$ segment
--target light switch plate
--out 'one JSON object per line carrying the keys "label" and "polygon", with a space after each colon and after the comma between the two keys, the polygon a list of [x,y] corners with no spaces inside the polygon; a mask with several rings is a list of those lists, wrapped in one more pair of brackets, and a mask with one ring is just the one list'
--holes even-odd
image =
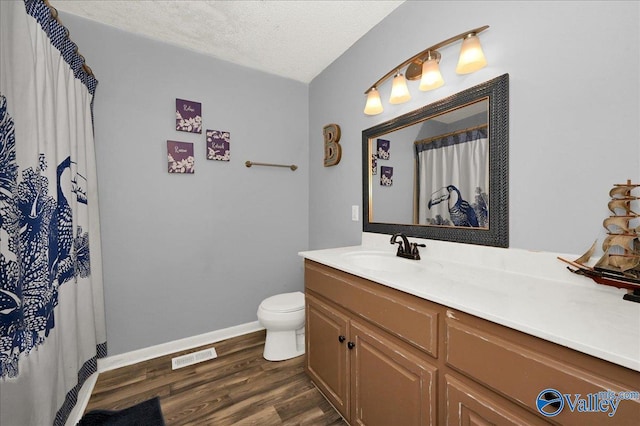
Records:
{"label": "light switch plate", "polygon": [[359,221],[359,206],[357,205],[353,205],[352,208],[352,221]]}

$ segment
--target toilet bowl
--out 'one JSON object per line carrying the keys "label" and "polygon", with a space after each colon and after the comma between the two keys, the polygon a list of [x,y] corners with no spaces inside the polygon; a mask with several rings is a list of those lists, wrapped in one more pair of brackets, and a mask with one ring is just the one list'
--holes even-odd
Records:
{"label": "toilet bowl", "polygon": [[278,361],[290,359],[304,354],[305,350],[304,335],[305,313],[305,303],[304,292],[293,292],[280,294],[266,298],[260,305],[257,312],[259,322],[266,330],[266,336],[263,357],[269,361]]}

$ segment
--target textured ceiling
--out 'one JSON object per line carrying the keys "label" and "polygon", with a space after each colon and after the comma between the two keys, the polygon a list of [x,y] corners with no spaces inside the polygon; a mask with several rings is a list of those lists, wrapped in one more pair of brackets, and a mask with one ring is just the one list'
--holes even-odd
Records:
{"label": "textured ceiling", "polygon": [[83,17],[130,32],[142,35],[199,52],[234,63],[303,82],[308,83],[371,29],[404,1],[300,1],[250,0],[203,1],[178,0],[172,1],[148,0],[103,1],[89,0],[49,0],[50,4],[60,11]]}

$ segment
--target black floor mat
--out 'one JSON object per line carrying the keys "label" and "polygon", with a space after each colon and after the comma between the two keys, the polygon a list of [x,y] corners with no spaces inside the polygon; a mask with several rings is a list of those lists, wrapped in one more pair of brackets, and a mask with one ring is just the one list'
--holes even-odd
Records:
{"label": "black floor mat", "polygon": [[117,411],[101,410],[94,410],[85,414],[80,421],[77,426],[165,426],[165,424],[160,405],[159,398],[157,397],[125,409]]}

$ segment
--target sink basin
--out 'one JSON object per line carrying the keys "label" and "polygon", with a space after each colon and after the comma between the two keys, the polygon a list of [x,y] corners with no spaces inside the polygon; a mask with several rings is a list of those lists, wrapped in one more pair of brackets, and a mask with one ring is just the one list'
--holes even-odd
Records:
{"label": "sink basin", "polygon": [[405,273],[418,272],[423,270],[419,261],[411,260],[398,257],[394,252],[374,251],[359,251],[355,252],[350,252],[343,255],[346,261],[357,267],[374,271],[382,272],[401,273]]}

